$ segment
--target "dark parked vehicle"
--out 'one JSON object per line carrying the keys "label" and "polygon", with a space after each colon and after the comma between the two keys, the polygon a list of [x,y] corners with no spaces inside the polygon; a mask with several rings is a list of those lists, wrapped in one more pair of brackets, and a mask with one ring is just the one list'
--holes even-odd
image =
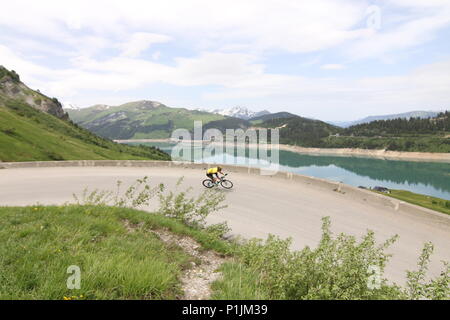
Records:
{"label": "dark parked vehicle", "polygon": [[385,187],[376,186],[372,189],[379,192],[387,193],[390,193],[390,190],[389,189]]}

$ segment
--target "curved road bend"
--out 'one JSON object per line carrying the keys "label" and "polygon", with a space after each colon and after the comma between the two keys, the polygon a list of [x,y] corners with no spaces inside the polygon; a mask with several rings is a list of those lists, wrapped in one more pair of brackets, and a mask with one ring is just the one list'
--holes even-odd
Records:
{"label": "curved road bend", "polygon": [[[218,222],[227,220],[234,233],[249,237],[257,237],[264,238],[270,233],[283,237],[293,237],[293,249],[300,249],[307,245],[314,247],[320,238],[321,232],[321,217],[330,215],[333,233],[343,232],[359,236],[363,235],[368,228],[376,232],[377,240],[382,241],[395,234],[401,236],[389,251],[393,255],[386,269],[387,278],[401,284],[405,279],[405,270],[415,270],[418,257],[425,241],[433,241],[435,249],[429,270],[431,275],[437,275],[442,268],[441,260],[450,261],[450,218],[448,224],[431,219],[424,215],[420,216],[401,213],[386,207],[369,205],[350,196],[327,190],[320,189],[298,182],[289,182],[264,176],[234,173],[229,176],[236,188],[227,192],[227,201],[228,207],[210,217],[209,222]],[[173,189],[178,177],[185,176],[183,186],[193,186],[196,193],[202,190],[201,181],[205,178],[203,170],[197,169],[170,168],[102,167],[69,167],[65,168],[32,168],[0,170],[0,205],[60,204],[73,200],[72,193],[80,193],[85,187],[107,189],[113,190],[117,180],[123,181],[125,186],[146,175],[156,184],[161,182]]]}

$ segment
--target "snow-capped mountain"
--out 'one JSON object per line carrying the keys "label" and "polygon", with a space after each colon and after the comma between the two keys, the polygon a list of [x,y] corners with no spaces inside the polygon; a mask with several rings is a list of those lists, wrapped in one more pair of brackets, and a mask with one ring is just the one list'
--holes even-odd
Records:
{"label": "snow-capped mountain", "polygon": [[270,114],[270,112],[266,110],[256,112],[252,111],[245,107],[241,107],[237,106],[235,107],[223,109],[198,109],[196,110],[219,114],[225,116],[226,116],[234,117],[242,119],[247,120],[251,118],[268,114]]}

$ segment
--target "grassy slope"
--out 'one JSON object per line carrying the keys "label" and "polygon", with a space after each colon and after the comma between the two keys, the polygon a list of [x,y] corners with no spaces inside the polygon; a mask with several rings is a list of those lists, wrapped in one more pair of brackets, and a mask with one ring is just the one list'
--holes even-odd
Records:
{"label": "grassy slope", "polygon": [[[112,107],[105,110],[98,110],[94,107],[77,110],[67,110],[71,118],[82,126],[102,136],[112,139],[128,139],[159,138],[166,138],[170,137],[172,131],[179,128],[183,128],[189,130],[193,130],[194,121],[201,121],[205,124],[212,121],[224,119],[226,117],[219,115],[205,112],[183,109],[185,108],[172,108],[162,105],[155,108],[141,108],[138,102]],[[95,122],[119,112],[126,112],[127,119],[122,120],[99,125]]]}
{"label": "grassy slope", "polygon": [[447,214],[450,214],[450,201],[443,199],[425,195],[419,194],[404,190],[389,190],[392,192],[388,194],[384,193],[381,194],[388,196],[407,202],[427,208],[433,210]]}
{"label": "grassy slope", "polygon": [[[155,214],[129,209],[106,207],[78,206],[52,207],[33,206],[29,207],[0,207],[0,270],[0,299],[61,299],[74,296],[79,299],[174,299],[180,292],[179,277],[183,269],[187,268],[195,258],[189,256],[178,247],[168,246],[161,242],[150,230],[162,228],[166,228],[173,232],[193,237],[206,248],[224,252],[228,250],[225,242],[211,239],[204,232],[190,228],[177,221]],[[70,265],[78,265],[81,269],[81,290],[69,290],[66,286],[67,279],[70,275],[65,272]],[[128,232],[124,224],[125,219],[136,226],[141,223],[133,232]]]}
{"label": "grassy slope", "polygon": [[258,125],[259,126],[267,128],[280,128],[280,143],[285,144],[298,145],[306,147],[319,147],[323,139],[329,136],[329,135],[338,133],[343,129],[318,120],[299,117],[293,117],[291,118],[285,118],[269,119]]}
{"label": "grassy slope", "polygon": [[153,148],[132,147],[117,144],[99,137],[68,122],[36,110],[22,102],[0,98],[0,160],[5,161],[64,160],[93,159],[99,160],[104,159],[144,159],[169,160],[169,156]]}
{"label": "grassy slope", "polygon": [[[383,249],[376,244],[373,234],[368,233],[361,241],[343,234],[333,237],[325,223],[322,227],[323,233],[318,249],[304,248],[300,256],[296,253],[288,253],[290,241],[273,238],[262,247],[258,241],[240,245],[215,238],[203,230],[189,227],[174,219],[142,211],[115,207],[70,205],[59,207],[35,206],[26,207],[0,207],[0,284],[0,299],[63,299],[68,296],[77,299],[173,299],[180,295],[180,275],[197,259],[187,254],[177,246],[165,244],[150,231],[164,228],[174,233],[192,237],[204,247],[234,257],[220,267],[224,276],[212,284],[212,299],[410,299],[396,287],[383,285],[379,290],[372,290],[367,287],[370,275],[367,271],[367,266],[377,262]],[[68,267],[74,265],[81,268],[81,289],[67,290]],[[448,298],[444,278],[435,283],[440,298]],[[342,267],[337,267],[337,261],[343,263]]]}
{"label": "grassy slope", "polygon": [[[129,234],[121,220],[129,216],[129,211],[119,211],[107,208],[74,207],[46,207],[4,208],[0,209],[1,225],[0,238],[1,244],[0,264],[2,271],[0,286],[0,299],[62,299],[66,296],[75,296],[79,298],[94,299],[166,299],[175,298],[179,288],[177,277],[189,261],[189,257],[178,248],[168,248],[153,234],[140,229]],[[68,275],[65,270],[72,264],[81,267],[81,290],[69,290],[66,286]],[[149,227],[152,223],[141,214],[132,216],[134,221],[144,220]]]}

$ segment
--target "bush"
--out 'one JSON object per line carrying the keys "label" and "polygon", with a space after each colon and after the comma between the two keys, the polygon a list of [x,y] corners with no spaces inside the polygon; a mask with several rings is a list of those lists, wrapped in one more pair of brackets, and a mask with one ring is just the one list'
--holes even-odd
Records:
{"label": "bush", "polygon": [[440,277],[428,282],[424,280],[427,266],[432,250],[431,244],[426,244],[419,260],[419,270],[414,272],[408,271],[407,276],[408,281],[405,289],[396,285],[388,284],[387,279],[383,277],[384,270],[390,256],[384,251],[397,240],[397,236],[392,237],[380,245],[376,245],[374,233],[369,230],[359,243],[355,237],[343,234],[333,237],[330,228],[330,221],[327,216],[323,220],[321,241],[315,250],[305,246],[303,250],[294,252],[290,251],[291,239],[283,240],[272,235],[264,242],[259,239],[250,240],[241,247],[239,254],[241,263],[247,272],[258,276],[253,282],[257,284],[258,290],[262,290],[269,299],[440,299],[450,299],[449,284],[450,275],[448,263]]}
{"label": "bush", "polygon": [[[450,299],[450,265],[444,262],[445,268],[439,277],[426,281],[426,273],[433,247],[431,243],[426,243],[419,259],[417,271],[408,271],[406,288],[390,283],[383,277],[385,266],[391,256],[384,251],[395,242],[398,237],[394,236],[377,246],[374,232],[368,231],[359,242],[354,236],[342,234],[335,236],[331,233],[329,216],[323,219],[321,240],[315,250],[307,246],[302,251],[290,251],[291,239],[283,240],[271,234],[265,242],[260,239],[252,239],[234,247],[233,251],[237,260],[224,267],[225,277],[213,285],[223,292],[213,294],[217,297],[231,297],[238,300],[244,295],[246,299],[263,297],[267,299]],[[226,223],[207,225],[205,221],[209,214],[224,207],[223,203],[225,196],[218,190],[205,190],[198,196],[191,196],[192,187],[179,191],[183,179],[177,181],[177,192],[167,191],[163,184],[153,187],[148,182],[148,177],[136,180],[123,194],[118,180],[116,191],[100,190],[89,192],[86,188],[81,196],[73,195],[78,204],[87,205],[109,205],[134,208],[149,204],[155,196],[159,201],[159,214],[182,222],[192,228],[205,230],[211,238],[221,237],[230,230]]]}
{"label": "bush", "polygon": [[368,232],[359,244],[353,236],[341,234],[335,238],[332,237],[329,218],[323,218],[322,237],[317,248],[313,250],[307,246],[302,251],[290,252],[291,239],[282,240],[272,235],[263,244],[261,240],[252,240],[243,246],[241,253],[243,263],[254,271],[259,271],[261,277],[260,281],[269,293],[270,299],[368,299],[391,298],[395,295],[397,288],[392,288],[387,285],[387,280],[381,277],[389,255],[385,254],[384,250],[395,241],[396,237],[391,238],[380,246],[376,246],[373,232]]}
{"label": "bush", "polygon": [[84,189],[81,195],[73,194],[74,199],[78,205],[105,206],[111,205],[117,207],[135,208],[136,209],[150,204],[150,200],[159,192],[163,191],[163,185],[161,184],[153,188],[148,182],[148,177],[146,176],[141,179],[138,179],[122,193],[121,188],[122,184],[121,180],[116,182],[116,191],[106,190],[102,190],[96,189],[90,192],[88,188]]}
{"label": "bush", "polygon": [[47,156],[50,160],[59,161],[64,160],[64,157],[54,152],[47,152]]}
{"label": "bush", "polygon": [[450,299],[450,266],[446,261],[444,264],[445,269],[441,272],[440,276],[427,282],[426,281],[426,273],[430,259],[430,257],[434,249],[432,243],[426,243],[419,258],[417,271],[407,271],[407,287],[404,294],[407,298],[416,300],[421,299],[428,299],[439,300]]}
{"label": "bush", "polygon": [[16,133],[16,129],[14,128],[4,128],[6,129],[2,129],[1,131],[6,134],[9,135],[15,135]]}
{"label": "bush", "polygon": [[19,76],[14,70],[8,71],[7,69],[0,65],[0,79],[4,77],[5,76],[9,76],[13,81],[17,83],[20,81],[20,77]]}
{"label": "bush", "polygon": [[[206,189],[197,197],[188,196],[192,190],[192,186],[182,191],[180,191],[164,193],[164,186],[159,194],[158,193],[160,204],[159,213],[165,216],[177,219],[188,225],[195,227],[205,227],[207,216],[211,213],[226,207],[220,204],[225,200],[225,194],[215,189]],[[177,181],[177,189],[181,184],[183,180],[182,178]]]}
{"label": "bush", "polygon": [[[137,209],[143,206],[149,206],[155,197],[159,200],[159,209],[156,211],[161,215],[178,220],[191,227],[198,229],[204,229],[211,237],[216,238],[222,237],[230,230],[225,222],[206,226],[206,219],[211,213],[226,207],[222,204],[225,199],[225,194],[217,190],[206,189],[197,197],[189,195],[192,191],[192,187],[182,190],[172,191],[166,192],[166,188],[163,183],[152,187],[148,181],[148,176],[142,179],[138,179],[123,192],[121,190],[122,182],[117,180],[116,187],[116,191],[104,190],[97,189],[90,191],[86,187],[81,195],[72,194],[78,205],[88,205],[124,207]],[[177,190],[182,185],[183,177],[177,181]]]}

